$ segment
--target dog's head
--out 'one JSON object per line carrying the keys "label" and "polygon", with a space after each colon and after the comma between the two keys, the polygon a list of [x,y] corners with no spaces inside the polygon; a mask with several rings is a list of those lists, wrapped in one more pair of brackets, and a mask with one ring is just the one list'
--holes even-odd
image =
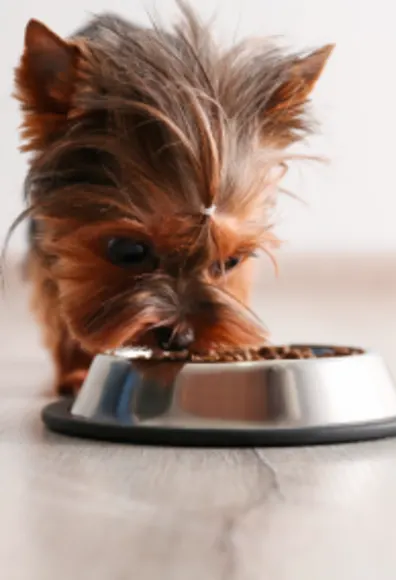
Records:
{"label": "dog's head", "polygon": [[268,41],[247,42],[228,50],[218,48],[205,27],[184,7],[184,21],[170,32],[133,26],[115,17],[105,16],[95,19],[84,29],[65,42],[37,21],[31,21],[26,28],[24,53],[16,73],[17,97],[22,104],[24,149],[33,152],[27,183],[28,214],[34,219],[34,243],[43,265],[57,288],[61,312],[70,330],[84,348],[93,352],[131,344],[200,350],[225,346],[253,346],[265,341],[265,331],[247,307],[251,265],[257,250],[269,252],[278,243],[271,230],[271,215],[278,183],[287,165],[287,147],[307,134],[306,106],[308,97],[331,51],[331,45],[304,56],[288,55]]}

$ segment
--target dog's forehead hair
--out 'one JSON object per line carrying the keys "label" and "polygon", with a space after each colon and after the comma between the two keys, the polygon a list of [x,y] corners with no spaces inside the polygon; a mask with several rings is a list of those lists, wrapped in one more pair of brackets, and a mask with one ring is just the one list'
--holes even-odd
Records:
{"label": "dog's forehead hair", "polygon": [[175,263],[187,261],[192,264],[199,265],[218,260],[224,260],[232,256],[248,254],[256,250],[260,237],[256,231],[252,231],[250,223],[240,219],[237,215],[225,214],[208,218],[202,215],[189,216],[177,215],[171,215],[153,216],[152,220],[142,229],[153,244],[156,251],[169,263]]}

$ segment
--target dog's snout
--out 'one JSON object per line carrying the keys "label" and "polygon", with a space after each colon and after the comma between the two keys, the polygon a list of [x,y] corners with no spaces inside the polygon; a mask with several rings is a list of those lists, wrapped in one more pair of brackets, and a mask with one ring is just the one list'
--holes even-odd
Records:
{"label": "dog's snout", "polygon": [[177,351],[187,349],[192,344],[195,338],[193,329],[189,326],[181,330],[176,329],[168,326],[157,327],[155,331],[156,339],[159,347],[164,350]]}

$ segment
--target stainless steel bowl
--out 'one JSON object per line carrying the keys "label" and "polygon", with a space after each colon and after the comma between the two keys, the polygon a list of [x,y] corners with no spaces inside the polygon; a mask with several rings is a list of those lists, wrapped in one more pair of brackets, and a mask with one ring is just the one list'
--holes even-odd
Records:
{"label": "stainless steel bowl", "polygon": [[356,355],[298,360],[275,360],[254,362],[192,363],[133,361],[110,355],[100,355],[95,358],[83,387],[74,402],[61,401],[44,411],[44,420],[50,428],[71,434],[100,438],[151,443],[237,445],[250,444],[281,445],[356,440],[396,434],[396,392],[393,380],[380,356],[371,352]]}

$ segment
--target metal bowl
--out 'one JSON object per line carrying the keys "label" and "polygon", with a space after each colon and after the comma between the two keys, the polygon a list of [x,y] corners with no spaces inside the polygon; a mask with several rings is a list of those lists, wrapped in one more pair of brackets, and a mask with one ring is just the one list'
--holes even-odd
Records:
{"label": "metal bowl", "polygon": [[[121,441],[162,444],[192,445],[293,445],[369,439],[396,434],[396,392],[393,380],[380,356],[371,351],[353,355],[299,360],[275,360],[251,362],[197,363],[160,362],[129,360],[117,356],[100,355],[95,358],[80,393],[74,401],[62,400],[47,407],[43,413],[44,422],[53,430],[73,435]],[[309,346],[314,349],[332,348],[323,346]]]}

